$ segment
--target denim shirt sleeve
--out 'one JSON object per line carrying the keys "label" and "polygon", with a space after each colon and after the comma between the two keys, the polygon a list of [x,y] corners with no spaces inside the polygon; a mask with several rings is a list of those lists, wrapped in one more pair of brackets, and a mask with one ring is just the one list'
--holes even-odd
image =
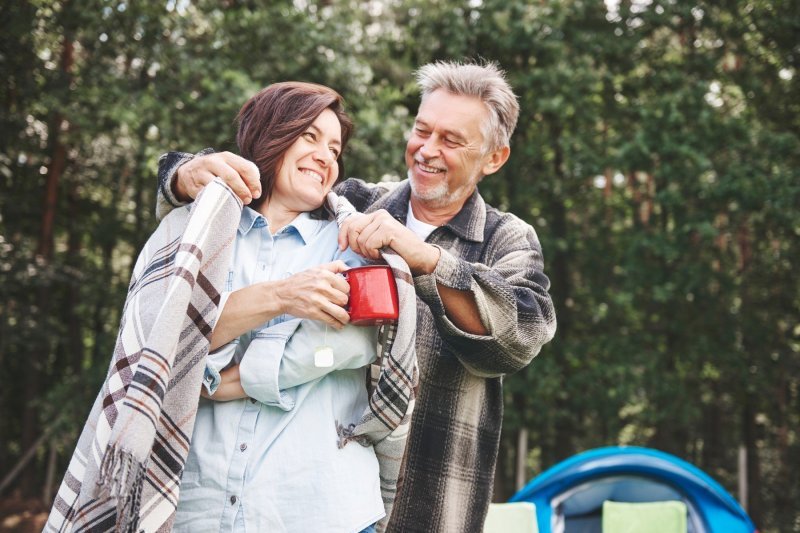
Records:
{"label": "denim shirt sleeve", "polygon": [[[275,406],[288,411],[295,406],[289,389],[311,382],[337,370],[362,368],[377,358],[377,328],[348,326],[340,330],[326,327],[324,323],[306,319],[294,319],[257,331],[243,356],[240,365],[240,376],[242,388],[250,397],[268,405]],[[313,353],[321,346],[329,346],[333,352],[334,364],[329,367],[316,367]]]}
{"label": "denim shirt sleeve", "polygon": [[[206,366],[204,374],[203,385],[206,389],[209,395],[213,395],[216,391],[221,381],[220,372],[233,360],[237,361],[241,358],[241,354],[246,346],[241,346],[245,340],[244,335],[218,348],[214,351],[209,353],[206,359]],[[225,305],[232,291],[220,292],[220,301],[218,307],[218,316],[221,316]]]}
{"label": "denim shirt sleeve", "polygon": [[203,385],[211,396],[215,393],[221,382],[221,377],[220,372],[232,362],[240,360],[245,347],[243,345],[244,339],[240,337],[222,346],[213,352],[208,354],[206,358],[206,366],[204,374]]}
{"label": "denim shirt sleeve", "polygon": [[291,410],[294,406],[294,401],[291,395],[281,390],[279,373],[281,360],[285,355],[287,344],[301,323],[301,319],[290,319],[274,325],[254,331],[252,339],[242,356],[239,368],[241,386],[248,396],[268,405],[274,406],[286,411]]}

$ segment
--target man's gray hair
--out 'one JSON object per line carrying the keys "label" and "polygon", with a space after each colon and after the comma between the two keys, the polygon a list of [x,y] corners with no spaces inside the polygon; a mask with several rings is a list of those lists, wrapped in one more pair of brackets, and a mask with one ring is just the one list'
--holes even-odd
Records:
{"label": "man's gray hair", "polygon": [[477,97],[485,104],[489,112],[489,121],[481,126],[485,139],[485,150],[490,151],[510,144],[510,140],[517,123],[519,112],[519,105],[517,99],[505,77],[505,73],[494,61],[481,64],[474,62],[437,61],[423,66],[415,72],[423,99],[439,88],[456,95]]}

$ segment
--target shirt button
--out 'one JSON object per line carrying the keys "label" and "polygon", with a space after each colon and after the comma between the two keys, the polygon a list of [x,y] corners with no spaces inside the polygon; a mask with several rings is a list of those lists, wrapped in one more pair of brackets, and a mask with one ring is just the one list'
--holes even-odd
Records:
{"label": "shirt button", "polygon": [[240,451],[244,452],[247,448],[247,444],[246,443],[242,443],[240,446]]}
{"label": "shirt button", "polygon": [[234,495],[230,497],[230,501],[232,505],[236,503],[237,501],[237,497]]}

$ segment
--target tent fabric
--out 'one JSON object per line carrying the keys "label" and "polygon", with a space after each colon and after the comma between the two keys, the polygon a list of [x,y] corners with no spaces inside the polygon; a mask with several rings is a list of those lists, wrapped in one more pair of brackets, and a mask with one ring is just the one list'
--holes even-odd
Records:
{"label": "tent fabric", "polygon": [[602,508],[602,533],[687,533],[687,507],[682,501],[665,501],[638,503],[627,503],[612,501],[604,501]]}
{"label": "tent fabric", "polygon": [[637,447],[607,447],[584,452],[569,458],[545,471],[530,482],[511,498],[511,502],[527,501],[535,504],[539,531],[545,533],[600,532],[602,519],[602,502],[607,499],[625,502],[640,502],[669,500],[682,501],[687,507],[687,533],[707,533],[721,531],[728,533],[754,533],[756,529],[746,512],[716,481],[695,466],[674,456],[654,449]]}
{"label": "tent fabric", "polygon": [[529,502],[518,502],[516,503],[494,503],[490,504],[486,520],[484,526],[483,533],[538,533],[535,506]]}

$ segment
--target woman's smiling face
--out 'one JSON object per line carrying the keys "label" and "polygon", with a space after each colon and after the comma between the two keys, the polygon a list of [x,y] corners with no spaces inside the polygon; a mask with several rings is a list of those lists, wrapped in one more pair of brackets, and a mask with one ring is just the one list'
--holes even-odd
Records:
{"label": "woman's smiling face", "polygon": [[341,125],[335,113],[326,108],[289,148],[284,155],[276,176],[274,188],[269,203],[274,205],[278,204],[286,210],[297,214],[317,209],[324,203],[326,196],[338,178],[339,168],[337,161],[341,151]]}

